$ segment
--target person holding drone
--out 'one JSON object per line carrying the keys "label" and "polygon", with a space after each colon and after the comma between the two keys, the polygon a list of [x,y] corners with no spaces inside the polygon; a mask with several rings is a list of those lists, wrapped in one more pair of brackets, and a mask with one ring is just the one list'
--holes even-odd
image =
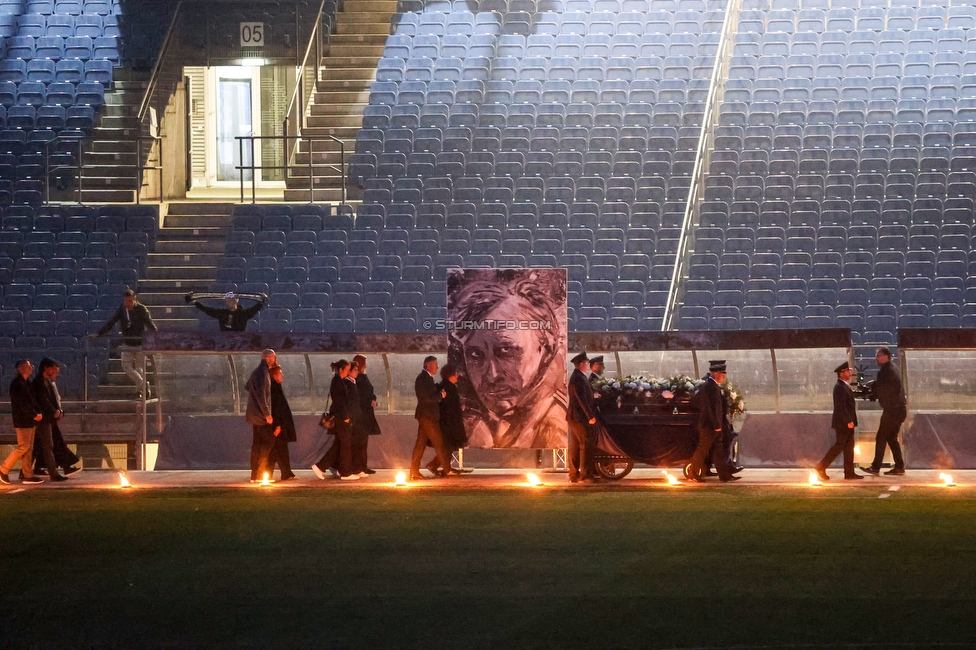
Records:
{"label": "person holding drone", "polygon": [[[221,332],[245,332],[249,320],[256,315],[266,305],[268,298],[266,294],[237,294],[233,292],[228,292],[222,295],[227,308],[214,308],[203,305],[199,300],[203,299],[220,297],[220,294],[198,293],[190,292],[185,297],[186,303],[194,305],[205,314],[217,320]],[[241,297],[256,301],[250,307],[242,308],[239,303]]]}

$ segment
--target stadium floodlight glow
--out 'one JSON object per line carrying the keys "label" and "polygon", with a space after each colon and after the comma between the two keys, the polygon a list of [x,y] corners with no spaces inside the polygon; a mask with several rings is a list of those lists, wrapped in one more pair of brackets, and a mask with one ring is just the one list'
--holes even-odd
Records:
{"label": "stadium floodlight glow", "polygon": [[823,485],[823,483],[817,473],[812,471],[809,475],[808,485],[812,487],[819,487]]}
{"label": "stadium floodlight glow", "polygon": [[407,477],[405,472],[399,470],[395,477],[395,481],[394,486],[399,487],[405,487],[407,484]]}
{"label": "stadium floodlight glow", "polygon": [[126,477],[124,472],[119,472],[120,482],[119,486],[121,489],[130,488],[131,484]]}
{"label": "stadium floodlight glow", "polygon": [[942,483],[943,487],[955,487],[956,483],[953,481],[952,476],[946,473],[939,473],[939,479]]}
{"label": "stadium floodlight glow", "polygon": [[526,476],[527,480],[527,484],[531,487],[541,487],[545,485],[541,480],[536,474],[532,473],[528,473]]}
{"label": "stadium floodlight glow", "polygon": [[666,470],[662,470],[662,473],[666,479],[667,485],[672,486],[680,486],[680,481]]}

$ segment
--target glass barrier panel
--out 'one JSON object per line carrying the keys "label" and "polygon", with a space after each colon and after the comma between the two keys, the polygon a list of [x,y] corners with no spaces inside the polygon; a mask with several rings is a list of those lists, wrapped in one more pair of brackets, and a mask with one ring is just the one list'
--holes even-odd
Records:
{"label": "glass barrier panel", "polygon": [[165,413],[221,414],[234,412],[234,396],[229,357],[225,355],[210,354],[176,355],[154,354],[159,393]]}
{"label": "glass barrier panel", "polygon": [[[409,414],[414,413],[416,406],[415,381],[418,374],[423,368],[423,361],[427,354],[388,354],[392,376],[393,386],[393,396],[392,413]],[[436,355],[441,366],[446,360],[446,354]],[[437,376],[434,381],[441,381]]]}
{"label": "glass barrier panel", "polygon": [[702,350],[698,352],[700,376],[704,376],[708,371],[708,360],[719,359],[727,361],[727,378],[742,394],[745,401],[747,412],[775,412],[775,387],[771,354],[770,350],[728,350],[708,351]]}
{"label": "glass barrier panel", "polygon": [[908,365],[906,385],[909,409],[915,412],[932,411],[946,411],[969,412],[976,411],[976,350],[909,350],[904,352],[903,362]]}
{"label": "glass barrier panel", "polygon": [[[619,353],[622,373],[623,376],[632,375],[642,375],[657,378],[664,378],[674,375],[694,376],[695,372],[694,359],[691,351],[628,351]],[[702,357],[699,353],[700,365]]]}
{"label": "glass barrier panel", "polygon": [[[833,408],[833,387],[837,379],[834,369],[848,358],[848,350],[841,348],[829,349],[777,349],[776,353],[780,392],[780,410],[784,412],[831,412]],[[862,407],[864,403],[859,401],[858,408]]]}

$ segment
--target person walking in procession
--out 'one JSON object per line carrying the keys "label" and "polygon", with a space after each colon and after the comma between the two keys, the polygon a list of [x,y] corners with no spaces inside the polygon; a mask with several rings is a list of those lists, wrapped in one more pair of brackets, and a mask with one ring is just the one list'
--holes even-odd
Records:
{"label": "person walking in procession", "polygon": [[381,431],[374,411],[378,405],[376,393],[366,372],[367,360],[364,355],[355,355],[352,361],[353,365],[357,366],[359,374],[356,380],[360,411],[359,425],[366,436],[361,442],[361,447],[357,447],[358,458],[357,463],[365,474],[370,475],[375,474],[375,470],[368,467],[368,448],[369,436],[381,435]]}
{"label": "person walking in procession", "polygon": [[16,362],[17,374],[10,384],[9,392],[14,430],[17,438],[17,445],[0,466],[0,483],[10,485],[9,475],[18,459],[21,463],[21,483],[32,484],[43,483],[42,479],[34,476],[33,465],[33,448],[36,427],[43,417],[35,399],[29,380],[33,367],[29,360],[21,359]]}
{"label": "person walking in procession", "polygon": [[437,387],[434,376],[438,369],[437,357],[429,356],[424,359],[423,369],[415,380],[415,394],[417,398],[415,417],[418,421],[418,432],[411,458],[409,480],[423,480],[427,478],[420,473],[420,466],[428,441],[432,444],[440,467],[444,468],[441,476],[456,476],[461,473],[451,467],[451,457],[445,446],[440,426],[440,401],[446,397],[446,392]]}
{"label": "person walking in procession", "polygon": [[280,365],[276,364],[270,367],[269,372],[271,379],[271,408],[274,430],[273,434],[275,438],[274,446],[269,463],[269,468],[273,471],[275,464],[280,468],[280,481],[292,480],[298,478],[291,469],[288,443],[297,441],[297,434],[293,415],[283,390],[283,372]]}
{"label": "person walking in procession", "polygon": [[855,480],[865,478],[855,473],[854,462],[855,430],[858,423],[857,419],[855,399],[849,384],[852,376],[852,369],[847,361],[835,369],[838,379],[833,390],[833,404],[832,427],[835,431],[836,441],[821,461],[815,466],[815,470],[822,481],[830,480],[825,470],[839,455],[843,453],[844,478],[848,480]]}
{"label": "person walking in procession", "polygon": [[[58,417],[51,424],[51,434],[54,458],[57,466],[63,470],[64,476],[68,477],[82,471],[80,457],[71,451],[64,439],[59,423],[62,418]],[[40,363],[38,374],[33,380],[39,384],[36,390],[46,390],[49,394],[58,411],[62,411],[61,406],[61,399],[56,382],[60,373],[60,366],[54,359],[44,358]],[[36,443],[34,449],[34,469],[35,475],[46,471],[46,465],[42,450]],[[22,470],[21,479],[25,475]]]}
{"label": "person walking in procession", "polygon": [[271,399],[271,383],[270,368],[275,365],[277,360],[275,351],[270,349],[262,350],[261,361],[250,376],[246,384],[248,399],[246,410],[246,421],[252,425],[251,469],[250,478],[251,483],[261,481],[265,474],[271,477],[273,466],[269,461],[275,445],[275,429]]}
{"label": "person walking in procession", "polygon": [[723,435],[729,425],[727,407],[721,386],[727,376],[727,367],[725,361],[717,361],[710,364],[708,378],[698,391],[696,399],[700,408],[698,426],[699,440],[691,461],[689,477],[692,481],[703,482],[706,474],[705,461],[710,455],[721,482],[729,482],[741,478],[732,474],[733,469],[727,461],[723,440]]}
{"label": "person walking in procession", "polygon": [[330,365],[334,373],[330,388],[330,406],[328,412],[334,419],[334,425],[331,432],[335,437],[331,447],[319,461],[313,465],[312,469],[320,480],[324,480],[327,472],[342,480],[356,480],[360,479],[359,473],[353,471],[353,432],[355,424],[353,419],[354,413],[350,400],[359,398],[350,391],[351,383],[346,381],[350,371],[351,364],[346,359],[342,359]]}
{"label": "person walking in procession", "polygon": [[879,372],[871,395],[872,399],[877,399],[882,408],[882,414],[876,438],[875,455],[870,466],[862,468],[862,471],[875,475],[880,475],[886,446],[891,448],[894,466],[886,475],[900,476],[905,474],[905,463],[898,437],[902,425],[907,417],[907,402],[898,367],[893,363],[890,348],[882,347],[877,350],[876,360],[879,365]]}
{"label": "person walking in procession", "polygon": [[584,351],[572,358],[571,362],[575,368],[569,380],[567,417],[568,427],[568,460],[570,482],[575,483],[582,481],[588,482],[597,481],[592,456],[594,447],[593,440],[593,428],[596,424],[596,410],[593,389],[585,373],[589,366],[589,359]]}

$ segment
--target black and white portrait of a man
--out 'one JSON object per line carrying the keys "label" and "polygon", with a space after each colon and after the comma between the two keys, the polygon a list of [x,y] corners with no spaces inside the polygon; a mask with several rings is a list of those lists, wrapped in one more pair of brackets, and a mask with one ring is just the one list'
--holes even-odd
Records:
{"label": "black and white portrait of a man", "polygon": [[566,445],[566,421],[567,389],[565,375],[567,316],[566,272],[562,269],[458,269],[448,273],[449,362],[458,367],[460,376],[458,385],[465,408],[465,424],[469,446],[488,448],[560,448]]}

